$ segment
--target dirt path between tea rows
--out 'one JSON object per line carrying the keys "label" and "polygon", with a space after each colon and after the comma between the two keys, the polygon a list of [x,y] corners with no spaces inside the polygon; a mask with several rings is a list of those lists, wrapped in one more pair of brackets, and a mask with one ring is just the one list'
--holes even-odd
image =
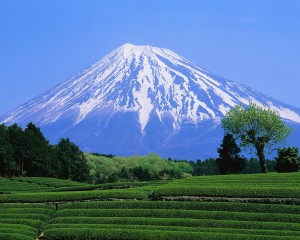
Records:
{"label": "dirt path between tea rows", "polygon": [[262,198],[264,197],[256,198],[252,198],[224,197],[216,197],[196,196],[162,196],[161,195],[160,200],[167,201],[196,201],[217,202],[236,202],[253,203],[257,203],[278,204],[291,204],[300,205],[300,199],[296,198]]}
{"label": "dirt path between tea rows", "polygon": [[43,232],[35,239],[38,240],[42,240],[44,235],[44,232]]}

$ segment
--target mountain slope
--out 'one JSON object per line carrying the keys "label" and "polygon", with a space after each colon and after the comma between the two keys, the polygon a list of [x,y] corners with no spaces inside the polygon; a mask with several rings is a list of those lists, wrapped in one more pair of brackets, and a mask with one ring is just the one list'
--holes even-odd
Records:
{"label": "mountain slope", "polygon": [[195,158],[203,147],[206,153],[213,154],[222,135],[220,128],[220,120],[230,108],[237,104],[247,105],[251,102],[271,107],[280,113],[281,117],[296,124],[300,123],[300,110],[278,101],[242,85],[215,75],[193,64],[170,50],[148,46],[136,46],[129,44],[125,44],[112,52],[85,70],[14,110],[0,117],[0,121],[11,124],[16,122],[23,125],[32,121],[42,128],[50,139],[55,142],[58,138],[68,136],[85,150],[125,155],[130,154],[145,154],[152,151],[156,152],[164,156],[189,157]]}

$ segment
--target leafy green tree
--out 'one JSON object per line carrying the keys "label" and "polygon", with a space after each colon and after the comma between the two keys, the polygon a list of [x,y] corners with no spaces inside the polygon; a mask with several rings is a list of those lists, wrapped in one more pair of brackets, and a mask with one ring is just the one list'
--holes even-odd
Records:
{"label": "leafy green tree", "polygon": [[265,159],[265,148],[270,147],[286,138],[290,133],[290,128],[286,126],[282,120],[277,112],[273,110],[260,107],[251,102],[248,108],[244,108],[240,105],[236,106],[230,110],[222,121],[222,126],[225,131],[234,135],[234,137],[241,140],[241,146],[247,146],[254,147],[256,151],[260,164],[261,172],[265,173],[267,170]]}
{"label": "leafy green tree", "polygon": [[220,174],[225,174],[238,173],[242,171],[245,166],[246,162],[245,158],[240,157],[239,154],[241,150],[236,143],[234,138],[232,134],[227,133],[224,137],[220,148],[218,148],[219,158],[216,159],[216,163],[218,166]]}
{"label": "leafy green tree", "polygon": [[300,166],[300,159],[298,153],[298,148],[294,147],[287,147],[289,148],[284,148],[278,149],[278,157],[275,158],[276,162],[275,169],[277,172],[297,172]]}

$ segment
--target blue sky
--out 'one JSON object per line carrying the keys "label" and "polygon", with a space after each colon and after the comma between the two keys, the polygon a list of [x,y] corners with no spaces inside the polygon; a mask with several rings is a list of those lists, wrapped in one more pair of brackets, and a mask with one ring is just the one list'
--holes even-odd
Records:
{"label": "blue sky", "polygon": [[292,105],[300,107],[299,95],[300,79],[298,72],[300,68],[300,1],[296,0],[185,0],[97,0],[0,0],[0,64],[1,76],[0,114],[13,109],[61,82],[92,64],[114,49],[127,42],[138,45],[151,45],[170,49],[209,71],[253,88]]}

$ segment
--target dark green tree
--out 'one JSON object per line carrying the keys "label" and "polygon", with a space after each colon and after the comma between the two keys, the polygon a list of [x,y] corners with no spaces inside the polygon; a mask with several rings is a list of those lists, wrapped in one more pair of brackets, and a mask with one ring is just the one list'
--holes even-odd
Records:
{"label": "dark green tree", "polygon": [[48,175],[49,177],[60,178],[61,172],[61,164],[59,160],[57,146],[55,145],[50,145],[49,149],[50,155],[50,161],[48,163]]}
{"label": "dark green tree", "polygon": [[284,139],[289,135],[291,130],[284,123],[280,118],[279,114],[275,111],[261,107],[260,107],[255,104],[251,103],[247,108],[243,108],[240,104],[228,111],[225,117],[222,121],[222,126],[225,131],[234,135],[234,137],[241,140],[241,146],[250,146],[255,148],[260,163],[261,171],[263,173],[267,172],[265,157],[265,148],[270,147],[275,144],[276,144]]}
{"label": "dark green tree", "polygon": [[139,167],[135,167],[131,169],[130,170],[130,171],[134,176],[137,180],[141,181],[145,181],[154,180],[151,177],[151,175],[148,169],[146,168],[141,167],[143,166],[137,166]]}
{"label": "dark green tree", "polygon": [[274,169],[278,172],[297,172],[300,166],[300,159],[298,153],[298,148],[294,147],[287,147],[289,148],[284,148],[278,149],[278,157],[275,158],[276,163]]}
{"label": "dark green tree", "polygon": [[257,158],[255,158],[251,157],[248,161],[247,159],[246,165],[243,170],[242,173],[248,174],[259,173],[261,172],[259,161]]}
{"label": "dark green tree", "polygon": [[219,172],[218,167],[216,163],[216,159],[212,158],[210,158],[203,161],[199,160],[198,159],[195,165],[194,164],[194,169],[193,174],[194,176],[211,175],[215,175],[219,174]]}
{"label": "dark green tree", "polygon": [[19,125],[15,124],[12,125],[8,127],[9,141],[14,151],[13,157],[18,167],[18,175],[23,175],[24,173],[24,169],[25,151],[25,147],[26,143],[25,134],[23,130]]}
{"label": "dark green tree", "polygon": [[9,136],[8,129],[4,124],[0,124],[0,175],[6,175],[10,176],[15,175],[18,173],[18,168],[16,163],[14,160],[14,150],[12,145],[10,144],[9,140]]}
{"label": "dark green tree", "polygon": [[131,180],[132,176],[132,172],[131,174],[130,172],[124,165],[121,170],[119,175],[120,179],[124,180],[122,179],[126,180],[125,181],[129,179]]}
{"label": "dark green tree", "polygon": [[220,157],[216,159],[216,163],[218,166],[220,174],[225,174],[240,173],[243,169],[245,167],[246,161],[245,159],[239,156],[239,154],[241,150],[236,143],[234,138],[232,134],[227,133],[224,137],[222,143],[218,149],[219,156]]}
{"label": "dark green tree", "polygon": [[40,128],[36,127],[33,123],[29,123],[25,129],[24,133],[25,135],[25,148],[24,146],[25,153],[24,168],[29,176],[49,176],[49,172],[51,159],[51,153],[49,141],[46,139],[40,129]]}
{"label": "dark green tree", "polygon": [[66,179],[71,179],[71,167],[72,151],[68,140],[62,138],[59,142],[55,147],[55,158],[57,158],[58,168],[57,167],[58,176],[59,178]]}
{"label": "dark green tree", "polygon": [[266,165],[269,172],[276,172],[275,167],[274,169],[276,162],[273,160],[271,160],[267,159],[266,161]]}
{"label": "dark green tree", "polygon": [[74,143],[69,140],[69,138],[62,138],[59,142],[56,147],[56,156],[58,159],[60,171],[59,177],[61,178],[74,180],[75,181],[87,181],[89,176],[89,171],[86,158],[85,157],[83,153]]}

